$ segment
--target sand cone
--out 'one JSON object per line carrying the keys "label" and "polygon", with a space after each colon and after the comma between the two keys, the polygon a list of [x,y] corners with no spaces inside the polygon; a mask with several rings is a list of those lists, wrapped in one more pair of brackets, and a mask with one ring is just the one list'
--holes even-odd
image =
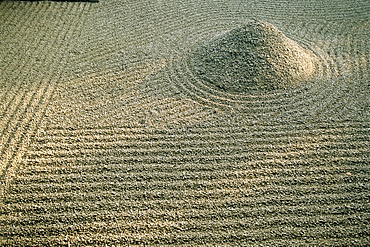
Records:
{"label": "sand cone", "polygon": [[194,53],[194,68],[196,73],[203,79],[209,81],[216,86],[226,91],[245,92],[254,87],[273,89],[290,86],[309,79],[315,74],[315,66],[317,59],[313,53],[301,47],[299,44],[287,37],[280,31],[272,25],[263,21],[250,21],[249,23],[214,38],[202,44]]}

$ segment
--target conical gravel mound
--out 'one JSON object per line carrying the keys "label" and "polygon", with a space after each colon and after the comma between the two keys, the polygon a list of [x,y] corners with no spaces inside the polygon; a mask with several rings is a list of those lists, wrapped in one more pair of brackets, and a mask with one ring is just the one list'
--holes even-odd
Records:
{"label": "conical gravel mound", "polygon": [[280,31],[272,25],[263,21],[251,21],[246,24],[214,38],[202,44],[193,54],[193,64],[196,74],[201,78],[210,82],[223,90],[243,93],[252,90],[285,88],[309,79],[314,75],[317,58],[313,53],[303,48],[297,43],[287,37]]}

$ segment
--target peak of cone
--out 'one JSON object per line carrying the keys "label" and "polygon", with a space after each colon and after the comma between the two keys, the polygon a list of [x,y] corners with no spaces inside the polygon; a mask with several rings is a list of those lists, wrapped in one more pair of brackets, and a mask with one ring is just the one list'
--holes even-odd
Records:
{"label": "peak of cone", "polygon": [[312,52],[303,48],[296,42],[287,37],[273,25],[263,21],[254,20],[209,40],[200,45],[193,53],[193,67],[197,75],[203,79],[226,91],[237,92],[243,93],[251,90],[284,88],[301,83],[311,78],[315,72],[317,58]]}

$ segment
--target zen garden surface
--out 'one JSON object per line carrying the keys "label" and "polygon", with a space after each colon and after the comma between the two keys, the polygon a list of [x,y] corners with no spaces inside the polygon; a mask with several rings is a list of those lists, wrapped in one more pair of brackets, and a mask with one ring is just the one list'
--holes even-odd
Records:
{"label": "zen garden surface", "polygon": [[98,3],[42,1],[36,2],[0,1],[0,246],[7,246],[269,246],[367,246],[370,241],[370,151],[370,107],[369,61],[370,45],[370,6],[367,0],[313,1],[273,0],[166,0],[149,1],[133,0],[102,0]]}

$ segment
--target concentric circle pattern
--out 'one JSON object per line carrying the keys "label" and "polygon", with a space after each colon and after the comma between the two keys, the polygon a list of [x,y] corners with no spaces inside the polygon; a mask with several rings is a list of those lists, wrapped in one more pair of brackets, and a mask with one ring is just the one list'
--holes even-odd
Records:
{"label": "concentric circle pattern", "polygon": [[[265,90],[263,86],[258,85],[242,94],[238,93],[228,92],[215,87],[209,80],[205,80],[199,77],[194,71],[192,57],[193,50],[203,42],[223,34],[233,28],[229,26],[231,21],[225,21],[225,25],[213,23],[208,27],[197,25],[202,32],[195,32],[186,36],[182,43],[185,47],[179,47],[177,53],[181,54],[173,59],[168,69],[169,80],[183,92],[188,96],[202,104],[210,107],[228,111],[231,109],[249,113],[254,115],[265,114],[271,112],[282,114],[285,116],[284,112],[288,111],[291,117],[291,110],[297,110],[301,109],[305,114],[309,113],[313,116],[317,115],[317,105],[311,103],[314,101],[320,103],[320,108],[327,108],[332,103],[325,101],[330,98],[344,98],[347,91],[353,82],[357,80],[356,84],[366,90],[366,81],[368,77],[368,71],[366,71],[368,60],[365,49],[368,45],[368,41],[362,48],[358,47],[353,47],[346,51],[347,57],[345,58],[337,56],[332,49],[347,49],[342,45],[349,40],[338,40],[338,38],[333,39],[330,47],[321,40],[330,36],[329,29],[318,36],[313,27],[294,27],[297,28],[303,28],[314,37],[300,37],[301,33],[296,30],[289,30],[289,26],[285,28],[289,37],[303,45],[307,49],[312,51],[318,59],[315,77],[314,79],[303,84],[295,87],[271,91]],[[360,28],[361,32],[367,30],[369,23],[367,22]],[[362,33],[353,33],[351,39],[357,35],[360,40]],[[345,28],[351,30],[349,26]],[[358,49],[362,49],[361,53]]]}
{"label": "concentric circle pattern", "polygon": [[[367,246],[370,241],[370,179],[370,90],[369,85],[370,53],[370,6],[367,0],[314,1],[308,0],[152,0],[100,0],[99,3],[43,1],[0,1],[0,246]],[[196,72],[194,51],[233,30],[246,24],[250,19],[269,23],[304,50],[312,52],[315,59],[315,73],[306,80],[281,87],[265,88],[258,83],[242,90],[226,90]]]}

